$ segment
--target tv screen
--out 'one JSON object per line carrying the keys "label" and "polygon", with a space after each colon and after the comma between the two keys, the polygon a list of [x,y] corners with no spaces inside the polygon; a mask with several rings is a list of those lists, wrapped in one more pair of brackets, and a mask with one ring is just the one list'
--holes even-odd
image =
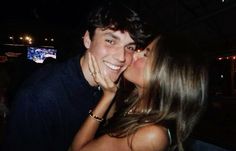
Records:
{"label": "tv screen", "polygon": [[49,48],[37,47],[27,47],[27,59],[32,60],[37,63],[43,63],[46,58],[50,57],[56,59],[57,50],[53,48]]}

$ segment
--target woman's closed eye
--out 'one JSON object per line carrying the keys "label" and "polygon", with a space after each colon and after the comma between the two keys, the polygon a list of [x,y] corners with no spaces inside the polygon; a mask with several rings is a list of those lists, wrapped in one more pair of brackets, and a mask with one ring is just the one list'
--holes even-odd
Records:
{"label": "woman's closed eye", "polygon": [[148,48],[146,48],[143,52],[144,57],[148,57],[150,53],[150,49]]}

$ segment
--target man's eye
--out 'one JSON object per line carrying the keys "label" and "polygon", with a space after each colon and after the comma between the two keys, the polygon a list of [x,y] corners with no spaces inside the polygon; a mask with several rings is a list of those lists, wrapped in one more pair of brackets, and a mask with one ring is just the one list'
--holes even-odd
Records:
{"label": "man's eye", "polygon": [[108,39],[104,40],[110,44],[113,44],[115,42],[112,40]]}
{"label": "man's eye", "polygon": [[130,51],[135,51],[137,49],[133,46],[127,46],[126,49]]}

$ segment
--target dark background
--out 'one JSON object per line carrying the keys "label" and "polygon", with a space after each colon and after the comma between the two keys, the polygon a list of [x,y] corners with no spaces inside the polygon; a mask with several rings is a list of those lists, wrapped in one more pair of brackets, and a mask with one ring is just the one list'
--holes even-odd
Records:
{"label": "dark background", "polygon": [[[205,53],[209,61],[209,73],[210,77],[209,90],[209,94],[207,110],[202,119],[193,132],[192,137],[199,139],[204,141],[227,149],[236,150],[236,94],[236,74],[236,62],[233,58],[236,54],[236,0],[139,0],[120,0],[142,13],[146,20],[151,21],[159,31],[166,32],[180,32],[189,34],[196,40],[201,48],[200,53]],[[78,53],[81,46],[81,39],[84,29],[85,18],[89,11],[100,3],[110,1],[108,0],[87,0],[83,1],[61,0],[34,0],[30,1],[22,0],[9,0],[0,2],[0,55],[4,55],[6,51],[23,52],[22,56],[18,58],[8,58],[7,63],[0,63],[0,78],[1,94],[4,94],[5,102],[9,108],[10,101],[13,96],[15,91],[24,79],[28,77],[31,73],[45,64],[38,64],[26,61],[26,51],[25,47],[11,47],[5,44],[25,44],[17,38],[13,40],[9,39],[9,36],[19,37],[27,34],[33,37],[33,46],[51,46],[58,49],[58,56],[57,61],[61,61]],[[4,120],[1,120],[1,132],[3,134]],[[55,41],[45,41],[45,38],[53,38]]]}
{"label": "dark background", "polygon": [[[146,18],[156,24],[157,28],[162,31],[178,31],[190,33],[201,42],[201,46],[206,49],[206,51],[214,52],[223,51],[235,48],[236,32],[235,28],[236,24],[235,18],[236,14],[235,0],[163,0],[120,0],[141,12],[146,14]],[[62,36],[71,37],[75,34],[74,30],[79,30],[83,28],[84,18],[90,10],[101,2],[105,2],[110,0],[88,0],[84,1],[60,0],[36,0],[32,1],[22,0],[21,1],[15,0],[6,0],[1,2],[0,9],[1,23],[0,27],[1,37],[5,34],[9,34],[12,32],[29,32],[38,36],[37,37],[49,35],[56,36],[61,40]]]}

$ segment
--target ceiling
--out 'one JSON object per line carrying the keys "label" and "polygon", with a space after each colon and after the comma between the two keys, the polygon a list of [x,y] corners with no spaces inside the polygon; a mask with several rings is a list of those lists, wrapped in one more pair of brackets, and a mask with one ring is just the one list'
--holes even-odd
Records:
{"label": "ceiling", "polygon": [[[177,31],[191,34],[199,41],[201,46],[209,52],[214,53],[228,53],[235,52],[236,48],[236,0],[122,0],[127,4],[149,17],[145,17],[154,23],[159,31]],[[87,0],[82,3],[80,1],[64,0],[38,0],[30,1],[24,0],[20,1],[14,0],[8,0],[0,6],[1,21],[0,28],[1,36],[5,33],[9,34],[9,32],[33,32],[43,34],[58,34],[73,35],[73,30],[81,26],[88,11],[102,1],[94,0]],[[102,0],[105,1],[110,1],[108,0]]]}

